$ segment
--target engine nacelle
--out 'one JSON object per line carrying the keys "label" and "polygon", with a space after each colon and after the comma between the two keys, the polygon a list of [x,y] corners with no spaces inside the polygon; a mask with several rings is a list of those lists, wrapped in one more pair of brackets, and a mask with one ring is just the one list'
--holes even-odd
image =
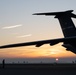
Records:
{"label": "engine nacelle", "polygon": [[50,46],[52,46],[59,43],[60,42],[52,42],[51,41]]}
{"label": "engine nacelle", "polygon": [[44,44],[36,44],[36,47],[39,47],[43,45]]}

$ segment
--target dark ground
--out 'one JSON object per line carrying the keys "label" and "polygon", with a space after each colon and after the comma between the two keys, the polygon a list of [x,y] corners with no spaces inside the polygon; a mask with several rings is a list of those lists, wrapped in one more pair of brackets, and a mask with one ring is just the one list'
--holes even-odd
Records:
{"label": "dark ground", "polygon": [[4,69],[3,66],[4,65],[0,64],[0,75],[76,75],[76,64],[5,64]]}

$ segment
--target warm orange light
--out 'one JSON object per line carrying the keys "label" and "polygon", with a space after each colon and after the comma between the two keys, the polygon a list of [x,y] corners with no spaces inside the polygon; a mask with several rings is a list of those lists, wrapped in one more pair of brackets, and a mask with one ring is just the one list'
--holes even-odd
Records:
{"label": "warm orange light", "polygon": [[73,57],[71,56],[75,57],[76,55],[69,51],[66,51],[65,48],[62,47],[58,45],[52,46],[46,45],[44,45],[38,48],[33,46],[23,47],[14,48],[10,48],[6,50],[2,50],[4,49],[0,50],[0,57],[5,57],[14,58],[18,57],[19,58],[33,58],[44,57],[48,58],[46,57],[54,58],[58,58],[69,57]]}

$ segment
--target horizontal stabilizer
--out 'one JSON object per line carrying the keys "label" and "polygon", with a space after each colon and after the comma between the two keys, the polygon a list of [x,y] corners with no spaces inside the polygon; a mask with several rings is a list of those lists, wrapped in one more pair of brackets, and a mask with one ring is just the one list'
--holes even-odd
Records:
{"label": "horizontal stabilizer", "polygon": [[52,12],[40,13],[36,13],[32,15],[59,15],[65,13],[70,13],[74,11],[72,10],[67,10],[69,11],[57,12]]}

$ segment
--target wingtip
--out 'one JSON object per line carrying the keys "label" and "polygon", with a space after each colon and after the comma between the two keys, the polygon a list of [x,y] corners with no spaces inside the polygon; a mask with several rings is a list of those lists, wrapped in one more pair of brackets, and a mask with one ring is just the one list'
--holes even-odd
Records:
{"label": "wingtip", "polygon": [[35,13],[31,15],[37,15]]}

